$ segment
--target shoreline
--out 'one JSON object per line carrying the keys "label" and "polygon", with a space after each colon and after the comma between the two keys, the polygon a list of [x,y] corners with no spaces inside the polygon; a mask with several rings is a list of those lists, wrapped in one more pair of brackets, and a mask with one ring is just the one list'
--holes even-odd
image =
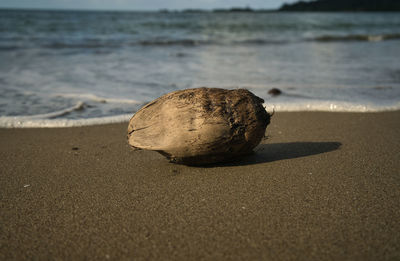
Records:
{"label": "shoreline", "polygon": [[0,260],[44,259],[91,260],[107,259],[186,260],[191,259],[230,260],[391,260],[400,258],[400,226],[398,220],[400,194],[399,185],[400,111],[366,113],[332,112],[276,112],[267,128],[267,139],[257,148],[255,153],[236,162],[200,167],[191,167],[170,163],[157,152],[131,150],[126,140],[127,123],[61,128],[0,128],[0,203]]}
{"label": "shoreline", "polygon": [[[118,124],[128,124],[129,120],[136,113],[131,113],[129,114],[89,118],[73,119],[47,119],[35,118],[35,116],[0,116],[0,129],[59,129],[66,128],[89,127]],[[274,106],[267,106],[266,109],[268,113],[277,113],[281,114],[292,113],[325,113],[329,114],[333,113],[344,114],[369,114],[392,113],[400,112],[400,109],[387,109],[368,111],[370,110],[351,111],[341,110],[337,111],[331,110],[295,110],[297,109],[289,110],[281,110],[275,111]]]}

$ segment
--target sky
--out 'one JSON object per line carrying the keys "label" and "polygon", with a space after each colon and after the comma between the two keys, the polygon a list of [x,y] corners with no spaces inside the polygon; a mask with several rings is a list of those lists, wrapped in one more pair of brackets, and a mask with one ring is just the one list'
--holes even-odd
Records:
{"label": "sky", "polygon": [[238,7],[250,7],[256,9],[275,9],[279,7],[284,3],[288,3],[297,2],[294,0],[0,0],[0,8],[29,8],[52,9],[79,9],[102,10],[154,10],[167,9],[176,10],[194,8],[207,9]]}

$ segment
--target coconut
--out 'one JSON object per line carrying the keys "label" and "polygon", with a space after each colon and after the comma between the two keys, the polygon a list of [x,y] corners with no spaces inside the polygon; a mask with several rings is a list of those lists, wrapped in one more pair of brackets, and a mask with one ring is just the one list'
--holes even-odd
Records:
{"label": "coconut", "polygon": [[263,107],[263,99],[256,96],[249,91],[244,89],[229,90],[216,88],[196,88],[171,92],[149,103],[136,112],[129,122],[128,131],[128,142],[133,148],[157,151],[168,158],[172,162],[193,165],[197,165],[221,162],[234,159],[249,153],[258,145],[264,136],[266,128],[270,121],[270,116]]}

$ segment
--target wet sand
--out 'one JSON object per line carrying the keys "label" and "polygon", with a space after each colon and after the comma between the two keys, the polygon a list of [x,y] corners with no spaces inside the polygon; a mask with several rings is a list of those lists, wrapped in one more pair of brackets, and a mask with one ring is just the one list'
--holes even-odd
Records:
{"label": "wet sand", "polygon": [[400,112],[370,113],[300,113],[276,113],[267,129],[268,138],[256,149],[256,153],[238,162],[204,167],[190,167],[170,163],[156,152],[132,151],[126,143],[126,124],[120,124],[59,129],[0,129],[0,260],[201,260],[400,260]]}

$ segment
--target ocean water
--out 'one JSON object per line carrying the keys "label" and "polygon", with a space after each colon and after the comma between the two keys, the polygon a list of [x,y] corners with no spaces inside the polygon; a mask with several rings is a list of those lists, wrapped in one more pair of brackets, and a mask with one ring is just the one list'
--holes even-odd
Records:
{"label": "ocean water", "polygon": [[[54,127],[87,125],[125,121],[144,104],[168,92],[181,89],[199,87],[246,88],[263,98],[268,111],[344,111],[363,112],[393,110],[400,110],[400,13],[258,13],[110,12],[56,11],[30,11],[0,10],[0,127]],[[273,88],[279,88],[283,94],[273,97],[267,92]]]}

